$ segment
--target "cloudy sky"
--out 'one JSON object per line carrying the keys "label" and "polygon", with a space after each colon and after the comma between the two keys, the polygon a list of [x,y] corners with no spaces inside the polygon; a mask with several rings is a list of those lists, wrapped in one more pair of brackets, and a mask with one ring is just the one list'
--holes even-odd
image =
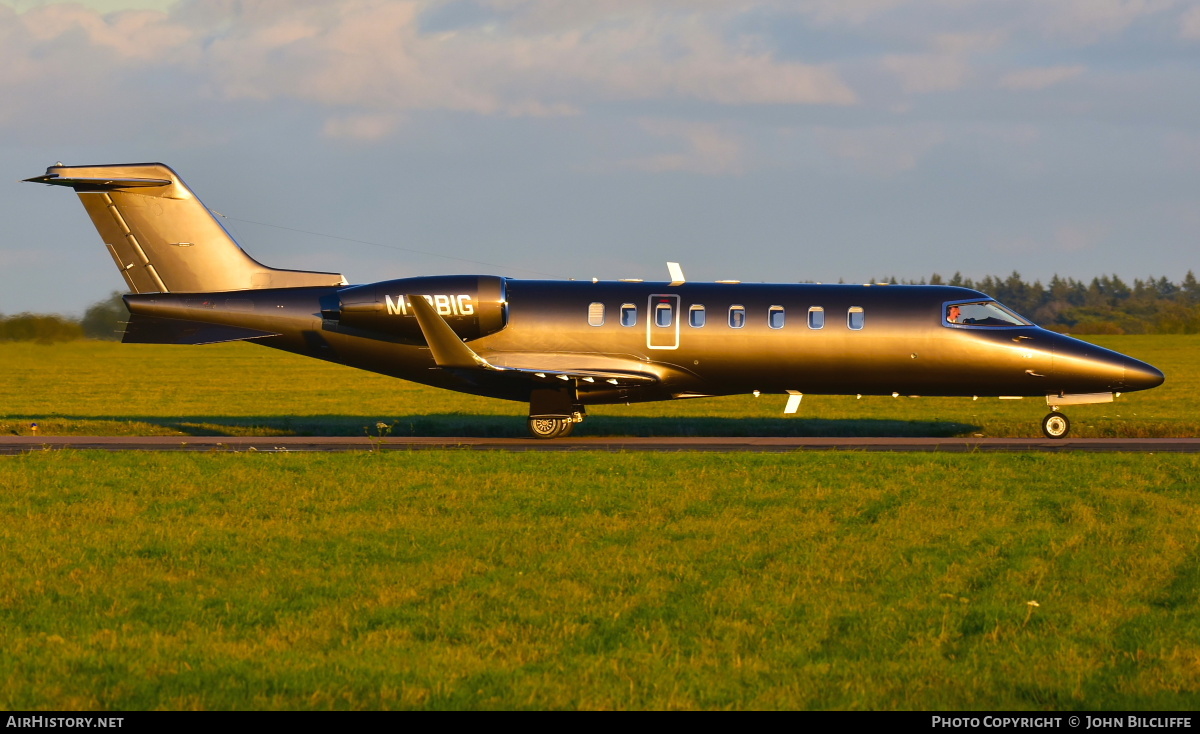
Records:
{"label": "cloudy sky", "polygon": [[119,0],[0,0],[0,311],[76,312],[124,284],[77,201],[68,191],[17,182],[54,164],[162,161],[173,166],[254,257],[271,266],[338,271],[355,283],[432,273],[483,272],[522,277],[666,278],[665,260],[679,260],[692,280],[801,281],[1019,272],[1026,278],[1165,275],[1176,281],[1200,262],[1200,0]]}

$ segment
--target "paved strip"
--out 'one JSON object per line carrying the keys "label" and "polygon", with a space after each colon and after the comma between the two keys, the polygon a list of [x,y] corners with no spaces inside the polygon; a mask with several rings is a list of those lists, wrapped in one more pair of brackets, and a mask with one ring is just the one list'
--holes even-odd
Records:
{"label": "paved strip", "polygon": [[461,437],[389,437],[376,439],[364,437],[241,437],[9,436],[0,438],[0,455],[16,455],[35,451],[64,449],[122,451],[263,452],[314,452],[444,450],[552,451],[557,452],[593,451],[618,452],[779,452],[840,450],[844,451],[901,452],[1085,452],[1200,453],[1200,438],[1126,439],[920,438],[714,437],[657,437],[653,438],[591,437],[549,440]]}

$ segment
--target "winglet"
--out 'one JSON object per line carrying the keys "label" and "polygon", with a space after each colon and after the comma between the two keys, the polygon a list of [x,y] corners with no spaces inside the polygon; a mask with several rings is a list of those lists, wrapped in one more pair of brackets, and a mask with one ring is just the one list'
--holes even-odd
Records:
{"label": "winglet", "polygon": [[444,368],[476,368],[494,369],[489,363],[470,349],[437,312],[433,306],[422,295],[405,295],[411,307],[437,366]]}

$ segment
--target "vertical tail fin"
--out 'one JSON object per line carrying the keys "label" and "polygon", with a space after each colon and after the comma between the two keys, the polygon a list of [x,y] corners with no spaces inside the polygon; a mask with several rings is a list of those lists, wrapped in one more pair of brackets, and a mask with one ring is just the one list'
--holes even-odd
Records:
{"label": "vertical tail fin", "polygon": [[346,284],[341,274],[275,269],[262,265],[246,254],[220,223],[170,167],[160,163],[87,166],[51,166],[44,175],[26,181],[74,188],[132,292],[205,292]]}

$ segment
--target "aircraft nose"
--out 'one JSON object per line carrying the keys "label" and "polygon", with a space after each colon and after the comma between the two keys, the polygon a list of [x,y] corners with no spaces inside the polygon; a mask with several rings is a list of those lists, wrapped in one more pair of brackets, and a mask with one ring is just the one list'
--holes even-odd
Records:
{"label": "aircraft nose", "polygon": [[1164,382],[1165,376],[1161,371],[1149,364],[1127,357],[1124,367],[1124,390],[1129,391],[1144,390],[1159,386]]}

